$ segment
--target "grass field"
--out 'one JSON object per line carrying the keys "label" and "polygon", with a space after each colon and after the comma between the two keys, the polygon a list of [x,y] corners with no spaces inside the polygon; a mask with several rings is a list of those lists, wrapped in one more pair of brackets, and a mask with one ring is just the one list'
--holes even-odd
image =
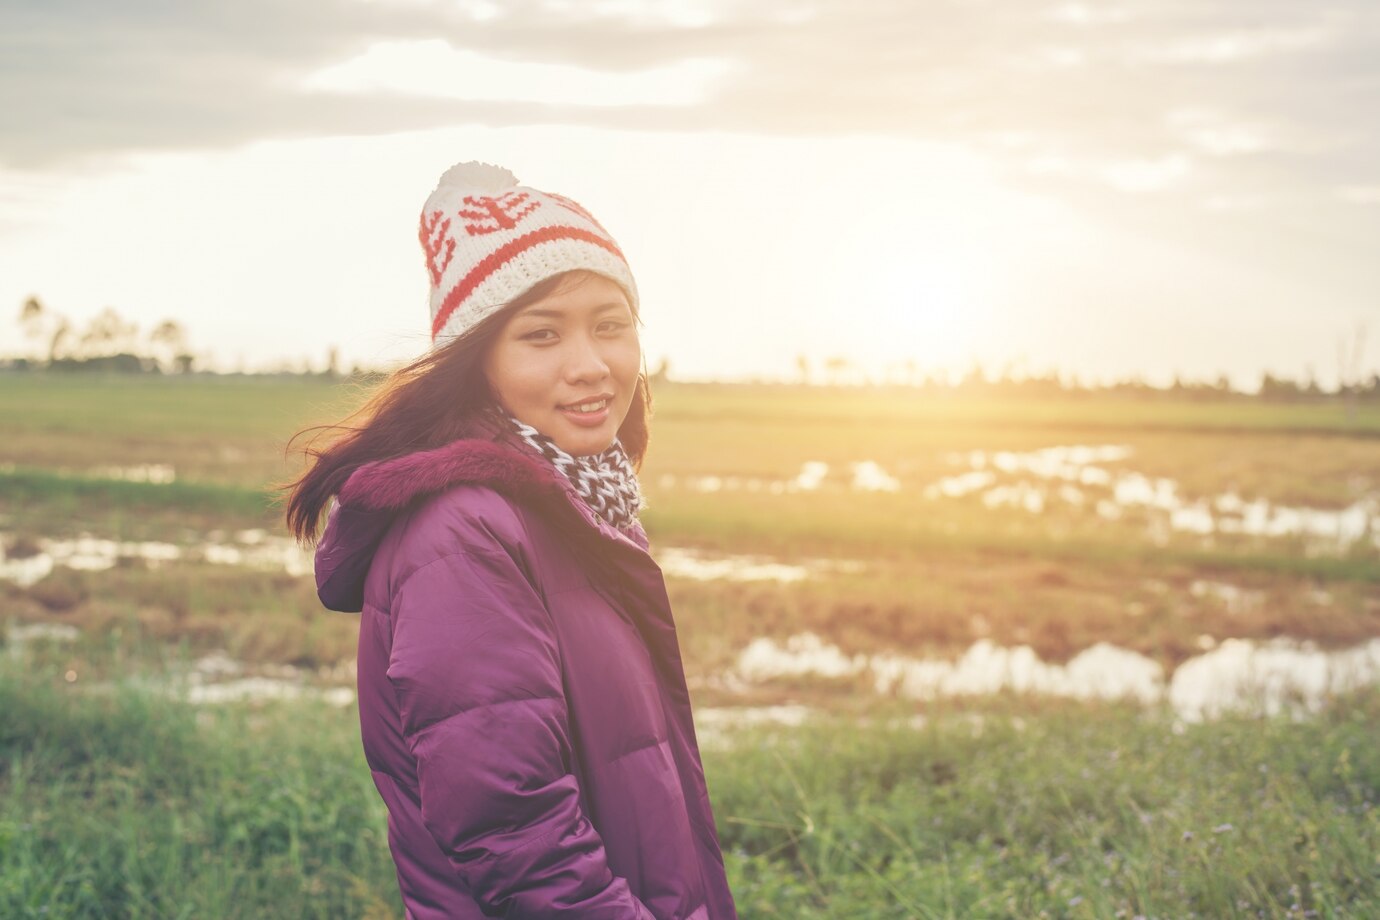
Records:
{"label": "grass field", "polygon": [[[968,710],[935,709],[918,729],[877,711],[871,724],[827,717],[800,728],[745,734],[731,749],[707,748],[706,771],[735,895],[743,917],[841,918],[964,917],[1372,917],[1377,914],[1379,749],[1373,742],[1380,700],[1374,693],[1345,700],[1309,722],[1240,720],[1177,729],[1171,721],[1116,707],[1034,706],[1007,701]],[[199,710],[130,688],[83,696],[41,672],[0,678],[0,757],[5,765],[0,813],[0,915],[7,917],[397,917],[381,802],[372,789],[351,718],[307,703]]]}
{"label": "grass field", "polygon": [[[815,711],[803,727],[756,726],[705,752],[734,889],[746,917],[1368,917],[1380,914],[1379,703],[1372,689],[1335,700],[1307,720],[1246,718],[1184,726],[1165,708],[1005,697],[920,702],[863,692],[856,681],[782,677],[745,688],[720,680],[751,640],[812,632],[845,652],[953,659],[978,640],[1030,648],[1052,663],[1107,641],[1172,669],[1225,639],[1304,640],[1338,650],[1380,636],[1380,406],[1133,400],[1110,393],[1030,400],[887,390],[668,385],[657,391],[652,448],[641,474],[651,504],[644,519],[655,546],[800,568],[794,581],[667,578],[697,706],[809,703]],[[310,700],[199,708],[165,698],[161,678],[218,649],[253,674],[291,666],[306,681],[335,682],[354,651],[355,619],[321,610],[283,535],[272,487],[300,469],[285,443],[294,430],[342,416],[363,394],[355,383],[285,378],[95,378],[0,375],[0,542],[10,563],[69,553],[32,584],[0,578],[0,621],[77,628],[75,641],[29,642],[0,657],[0,917],[389,917],[398,915],[379,802],[361,760],[354,715]],[[124,542],[114,566],[80,561],[92,540]]]}

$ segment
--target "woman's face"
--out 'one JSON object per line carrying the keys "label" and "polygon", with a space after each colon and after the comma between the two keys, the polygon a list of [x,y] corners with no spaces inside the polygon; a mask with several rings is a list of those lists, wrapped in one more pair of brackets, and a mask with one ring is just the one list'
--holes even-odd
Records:
{"label": "woman's face", "polygon": [[628,300],[619,284],[598,275],[581,271],[549,295],[516,311],[504,324],[484,361],[484,373],[501,406],[511,415],[552,439],[561,449],[574,456],[600,453],[611,445],[631,405],[641,361],[639,337]]}

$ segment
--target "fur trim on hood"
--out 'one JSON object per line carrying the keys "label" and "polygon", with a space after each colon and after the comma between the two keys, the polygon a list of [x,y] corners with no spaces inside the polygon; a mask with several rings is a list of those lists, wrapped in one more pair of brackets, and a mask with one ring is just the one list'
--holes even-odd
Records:
{"label": "fur trim on hood", "polygon": [[469,436],[436,448],[365,464],[354,471],[341,488],[316,551],[315,566],[318,595],[327,609],[357,613],[363,605],[363,584],[375,551],[397,516],[426,499],[459,485],[484,485],[516,501],[537,506],[551,513],[563,526],[620,543],[630,542],[644,552],[648,546],[645,534],[636,524],[626,535],[597,517],[562,474],[542,459],[532,456],[520,447],[489,438]]}

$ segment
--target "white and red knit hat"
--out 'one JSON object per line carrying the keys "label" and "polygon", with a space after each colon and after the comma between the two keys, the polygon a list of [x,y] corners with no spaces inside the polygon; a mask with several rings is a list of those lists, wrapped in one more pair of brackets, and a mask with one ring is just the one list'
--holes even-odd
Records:
{"label": "white and red knit hat", "polygon": [[604,276],[624,287],[634,311],[638,308],[637,291],[631,271],[617,243],[589,212],[569,198],[519,185],[513,173],[500,167],[472,161],[453,166],[443,174],[421,212],[419,237],[425,254],[430,283],[431,330],[433,347],[440,347],[498,311],[535,284],[563,272],[582,269]]}

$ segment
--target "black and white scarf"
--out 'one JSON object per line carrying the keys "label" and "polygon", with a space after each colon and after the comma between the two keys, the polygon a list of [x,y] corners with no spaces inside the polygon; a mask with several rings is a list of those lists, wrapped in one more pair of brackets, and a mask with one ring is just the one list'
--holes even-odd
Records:
{"label": "black and white scarf", "polygon": [[504,413],[507,423],[519,438],[542,456],[570,481],[579,495],[598,517],[620,530],[625,530],[637,521],[638,514],[646,505],[630,458],[616,438],[611,446],[599,454],[575,457],[565,452],[551,439],[530,426]]}

